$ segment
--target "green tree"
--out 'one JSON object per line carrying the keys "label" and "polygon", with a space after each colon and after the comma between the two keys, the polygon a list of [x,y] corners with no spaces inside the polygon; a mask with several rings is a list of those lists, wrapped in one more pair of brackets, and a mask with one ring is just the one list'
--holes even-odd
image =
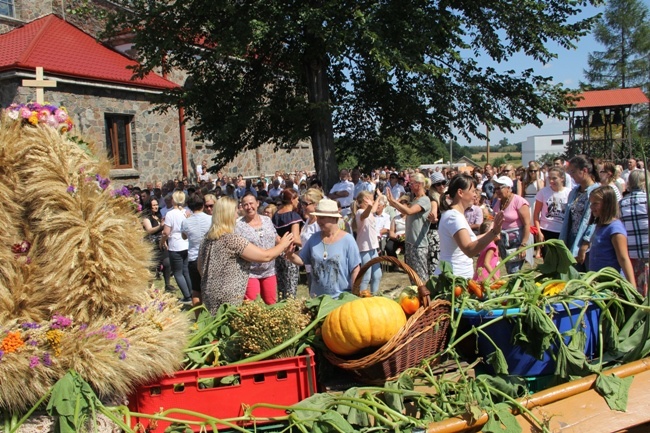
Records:
{"label": "green tree", "polygon": [[618,88],[626,88],[638,86],[648,86],[650,79],[650,24],[648,14],[648,8],[639,0],[610,0],[603,16],[596,24],[594,31],[595,40],[606,47],[604,51],[596,51],[588,55],[588,68],[584,72],[587,79],[591,85],[607,89]]}
{"label": "green tree", "polygon": [[503,157],[496,157],[491,163],[493,167],[498,167],[503,164],[507,164],[507,160]]}
{"label": "green tree", "polygon": [[[646,94],[650,94],[650,20],[648,7],[639,0],[610,0],[603,16],[596,24],[594,31],[594,36],[597,41],[604,46],[604,50],[590,53],[588,57],[588,68],[584,71],[589,87],[607,89],[641,87]],[[641,124],[640,131],[650,137],[650,127],[648,107],[643,106],[636,109],[635,117]]]}
{"label": "green tree", "polygon": [[153,70],[167,72],[182,70],[189,74],[188,85],[165,94],[162,109],[183,106],[196,138],[209,142],[215,151],[214,164],[221,167],[239,153],[270,141],[279,149],[290,149],[299,139],[311,139],[317,171],[327,186],[336,180],[335,136],[360,147],[374,144],[378,137],[400,136],[410,131],[422,131],[447,140],[456,129],[463,137],[484,139],[484,124],[509,132],[521,124],[541,125],[540,115],[555,116],[565,112],[566,90],[548,77],[537,75],[533,69],[499,72],[495,68],[479,66],[477,58],[482,56],[504,65],[516,54],[523,53],[540,62],[549,62],[555,55],[546,45],[553,42],[568,48],[588,32],[595,18],[577,19],[582,6],[598,0],[530,0],[524,4],[503,0],[489,0],[478,2],[328,0],[296,2],[269,0],[188,0],[184,1],[114,0],[126,11],[113,17],[106,29],[132,35],[140,63],[135,72],[139,76]]}

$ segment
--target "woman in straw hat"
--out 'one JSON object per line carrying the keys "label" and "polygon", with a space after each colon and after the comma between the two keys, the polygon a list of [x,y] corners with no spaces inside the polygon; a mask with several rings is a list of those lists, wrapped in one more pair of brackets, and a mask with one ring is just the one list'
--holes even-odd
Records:
{"label": "woman in straw hat", "polygon": [[311,265],[311,278],[310,295],[315,296],[326,294],[336,298],[343,292],[351,291],[352,285],[358,274],[361,260],[358,248],[354,237],[340,228],[338,222],[341,217],[336,201],[325,198],[318,203],[315,211],[310,214],[316,217],[321,232],[313,234],[297,255],[292,251],[286,251],[286,258],[296,265]]}
{"label": "woman in straw hat", "polygon": [[278,257],[293,242],[293,234],[287,233],[281,238],[277,245],[272,248],[264,250],[251,243],[243,237],[234,233],[236,224],[238,204],[236,200],[230,197],[223,197],[215,203],[212,219],[212,224],[199,250],[198,267],[201,274],[201,285],[202,299],[204,304],[211,314],[215,314],[221,304],[239,305],[243,302],[250,274],[250,262],[269,262]]}

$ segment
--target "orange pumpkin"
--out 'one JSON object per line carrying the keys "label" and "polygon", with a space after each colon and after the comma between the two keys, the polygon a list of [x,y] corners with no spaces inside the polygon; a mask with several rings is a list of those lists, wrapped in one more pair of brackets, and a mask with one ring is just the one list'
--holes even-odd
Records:
{"label": "orange pumpkin", "polygon": [[406,323],[406,316],[400,305],[393,300],[377,296],[376,297],[362,298],[347,303],[330,312],[322,325],[322,337],[329,350],[339,355],[351,355],[363,349],[371,347],[378,347],[389,341]]}

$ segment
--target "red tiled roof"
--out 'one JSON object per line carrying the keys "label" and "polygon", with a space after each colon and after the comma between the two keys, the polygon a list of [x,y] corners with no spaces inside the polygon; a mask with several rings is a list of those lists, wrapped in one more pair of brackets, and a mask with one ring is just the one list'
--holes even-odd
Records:
{"label": "red tiled roof", "polygon": [[624,89],[601,90],[591,91],[586,91],[577,95],[577,97],[582,97],[582,99],[574,102],[572,109],[584,109],[600,107],[630,106],[631,105],[649,103],[650,101],[646,95],[642,92],[641,88],[626,88]]}
{"label": "red tiled roof", "polygon": [[37,66],[43,67],[46,74],[77,78],[131,86],[158,89],[172,89],[178,85],[152,72],[142,79],[131,80],[132,70],[126,67],[137,65],[135,61],[104,45],[91,36],[55,15],[47,15],[0,36],[0,71],[20,69],[34,71]]}

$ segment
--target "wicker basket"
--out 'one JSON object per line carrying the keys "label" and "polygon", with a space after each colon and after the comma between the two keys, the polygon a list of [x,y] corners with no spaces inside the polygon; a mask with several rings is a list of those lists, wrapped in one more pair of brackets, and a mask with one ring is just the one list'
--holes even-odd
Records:
{"label": "wicker basket", "polygon": [[[409,266],[393,257],[381,256],[371,260],[361,268],[353,287],[353,293],[358,294],[361,280],[366,270],[378,262],[389,262],[403,269],[417,286],[422,305],[408,320],[405,326],[389,341],[371,354],[360,358],[340,357],[325,348],[324,355],[330,363],[340,368],[350,371],[362,382],[373,384],[381,384],[388,380],[394,379],[407,369],[418,365],[422,360],[442,351],[447,343],[450,318],[450,304],[446,301],[438,301],[430,302],[429,293],[421,279]],[[431,366],[440,362],[440,356],[432,360]]]}

